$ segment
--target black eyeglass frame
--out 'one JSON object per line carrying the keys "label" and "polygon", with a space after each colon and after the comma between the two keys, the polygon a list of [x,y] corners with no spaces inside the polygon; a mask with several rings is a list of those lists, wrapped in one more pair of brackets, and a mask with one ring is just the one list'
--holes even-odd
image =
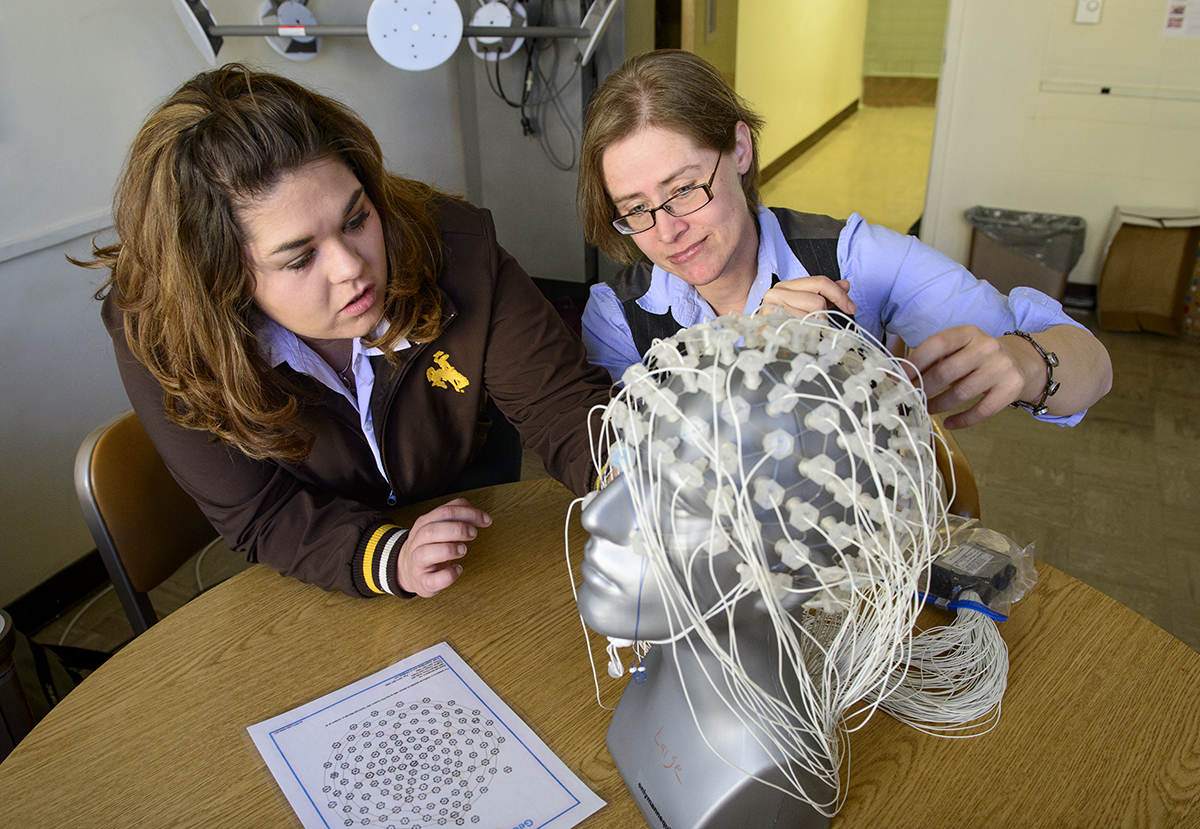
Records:
{"label": "black eyeglass frame", "polygon": [[[694,213],[711,203],[714,197],[712,187],[723,154],[718,153],[717,161],[707,183],[690,188],[667,199],[662,204],[647,211],[637,211],[620,216],[612,221],[613,227],[620,233],[627,236],[634,235],[650,230],[655,226],[657,220],[655,215],[657,211],[664,210],[670,215],[677,218]],[[692,194],[697,190],[703,190],[708,198],[703,203],[692,209],[682,213],[675,213],[670,207],[670,203],[678,198]],[[652,224],[637,231],[621,224],[631,216],[645,216],[648,211]]]}

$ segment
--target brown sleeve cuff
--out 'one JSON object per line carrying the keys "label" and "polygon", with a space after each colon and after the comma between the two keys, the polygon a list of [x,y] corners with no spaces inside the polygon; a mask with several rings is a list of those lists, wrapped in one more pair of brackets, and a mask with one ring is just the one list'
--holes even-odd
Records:
{"label": "brown sleeve cuff", "polygon": [[408,530],[386,521],[381,521],[368,526],[361,537],[352,562],[352,573],[356,589],[364,596],[371,596],[387,594],[408,598],[416,595],[402,589],[397,578],[396,560]]}

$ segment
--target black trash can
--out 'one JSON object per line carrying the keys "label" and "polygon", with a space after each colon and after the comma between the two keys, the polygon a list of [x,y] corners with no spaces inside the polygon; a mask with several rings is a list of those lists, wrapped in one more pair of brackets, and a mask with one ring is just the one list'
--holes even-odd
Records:
{"label": "black trash can", "polygon": [[1086,232],[1086,223],[1083,217],[1008,210],[977,206],[966,210],[965,215],[973,229],[968,269],[977,277],[988,281],[1004,294],[1019,286],[1032,287],[1060,301],[1065,291],[1067,276],[1082,254]]}

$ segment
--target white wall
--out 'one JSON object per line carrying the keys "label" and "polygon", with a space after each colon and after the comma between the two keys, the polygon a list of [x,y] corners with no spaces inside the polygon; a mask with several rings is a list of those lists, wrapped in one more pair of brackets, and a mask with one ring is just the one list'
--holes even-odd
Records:
{"label": "white wall", "polygon": [[[952,0],[947,23],[946,60],[939,92],[938,112],[922,238],[955,259],[965,262],[971,233],[962,211],[975,205],[1084,216],[1088,226],[1086,251],[1070,278],[1077,283],[1097,282],[1104,234],[1115,205],[1200,208],[1200,101],[1153,97],[1177,89],[1200,95],[1200,39],[1162,38],[1167,3],[1162,0],[1106,0],[1099,25],[1074,24],[1075,0]],[[1092,89],[1087,93],[1043,91],[1043,82]],[[1099,95],[1102,86],[1129,88],[1143,95]]]}
{"label": "white wall", "polygon": [[[541,107],[531,106],[525,109],[538,134],[523,135],[520,109],[511,107],[492,90],[500,87],[510,101],[519,101],[527,64],[523,50],[499,63],[500,85],[495,82],[496,65],[474,58],[463,69],[466,94],[474,97],[473,124],[463,123],[480,159],[478,203],[491,209],[499,239],[532,277],[582,283],[585,277],[583,232],[575,210],[576,160],[582,128],[581,78],[571,62],[578,50],[573,40],[558,40],[539,53],[539,64],[559,94],[553,103],[545,93],[547,86],[539,81],[532,99],[546,101]],[[568,26],[579,25],[580,17],[576,3],[547,1],[544,6],[555,15],[545,23]],[[543,148],[543,140],[553,155],[553,163]],[[478,7],[476,0],[470,0],[463,8]]]}
{"label": "white wall", "polygon": [[919,77],[938,78],[941,65],[948,0],[869,0],[864,54],[863,75],[869,76]]}
{"label": "white wall", "polygon": [[739,0],[736,88],[767,120],[760,146],[760,168],[768,165],[861,96],[864,41],[868,0]]}
{"label": "white wall", "polygon": [[[13,600],[93,548],[73,492],[72,465],[78,444],[91,428],[129,406],[114,367],[110,342],[99,323],[99,305],[90,298],[98,274],[69,266],[63,255],[86,256],[91,231],[107,225],[113,187],[127,147],[150,108],[187,78],[206,67],[167,0],[41,0],[0,3],[0,194],[0,362],[0,606]],[[466,189],[455,61],[424,73],[401,72],[378,59],[365,38],[325,39],[320,55],[306,63],[287,62],[258,38],[229,38],[218,59],[250,61],[314,85],[348,102],[374,128],[393,169],[459,193]],[[364,23],[370,0],[313,4],[321,23]],[[257,4],[240,0],[207,0],[219,24],[256,23]]]}
{"label": "white wall", "polygon": [[[469,197],[491,210],[500,242],[533,278],[584,284],[588,271],[586,247],[575,199],[585,95],[591,83],[605,78],[625,57],[626,16],[620,0],[586,67],[575,65],[581,44],[571,39],[543,40],[538,50],[537,72],[541,77],[533,89],[526,111],[537,133],[523,135],[520,112],[495,94],[501,88],[510,101],[517,101],[525,78],[526,60],[523,50],[499,63],[500,83],[496,83],[496,65],[476,59],[460,63],[460,88],[463,101],[463,134],[467,146]],[[543,0],[543,26],[579,26],[582,16],[579,0]],[[644,0],[637,0],[633,25],[650,26],[634,39],[643,46],[653,44],[653,9],[645,7]],[[468,21],[479,0],[461,0]],[[599,268],[610,269],[612,265],[600,257]]]}

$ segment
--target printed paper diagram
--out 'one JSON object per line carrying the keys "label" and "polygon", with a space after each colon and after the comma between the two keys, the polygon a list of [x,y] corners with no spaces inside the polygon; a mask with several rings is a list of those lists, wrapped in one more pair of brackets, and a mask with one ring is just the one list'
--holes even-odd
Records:
{"label": "printed paper diagram", "polygon": [[249,729],[251,737],[304,827],[368,827],[406,829],[413,827],[572,827],[604,805],[444,642],[348,687]]}

